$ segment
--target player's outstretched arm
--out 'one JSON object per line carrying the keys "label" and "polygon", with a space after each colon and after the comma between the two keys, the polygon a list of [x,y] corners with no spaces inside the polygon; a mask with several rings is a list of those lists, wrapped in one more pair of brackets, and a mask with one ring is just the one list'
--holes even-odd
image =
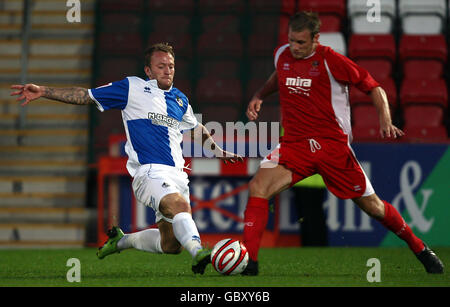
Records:
{"label": "player's outstretched arm", "polygon": [[70,104],[83,105],[91,104],[95,102],[90,98],[87,89],[78,87],[66,88],[56,88],[44,86],[40,86],[33,84],[28,84],[24,85],[12,85],[11,88],[17,90],[13,92],[12,91],[11,96],[20,96],[16,99],[19,101],[24,100],[21,105],[24,106],[30,102],[39,98],[42,97]]}
{"label": "player's outstretched arm", "polygon": [[217,145],[209,131],[206,128],[206,127],[199,123],[196,128],[191,130],[191,139],[195,142],[201,143],[203,147],[208,149],[212,151],[216,157],[223,161],[225,164],[228,162],[234,163],[239,162],[243,162],[243,158],[240,155],[225,151]]}
{"label": "player's outstretched arm", "polygon": [[389,138],[395,138],[400,137],[404,135],[403,131],[392,124],[391,113],[390,115],[389,105],[386,93],[381,87],[376,87],[371,91],[370,95],[373,102],[378,112],[380,123],[380,134],[382,138],[388,137]]}
{"label": "player's outstretched arm", "polygon": [[251,120],[256,120],[259,112],[261,108],[262,103],[265,98],[278,91],[278,80],[277,73],[275,70],[272,74],[263,86],[263,87],[256,92],[249,103],[246,113],[247,117]]}

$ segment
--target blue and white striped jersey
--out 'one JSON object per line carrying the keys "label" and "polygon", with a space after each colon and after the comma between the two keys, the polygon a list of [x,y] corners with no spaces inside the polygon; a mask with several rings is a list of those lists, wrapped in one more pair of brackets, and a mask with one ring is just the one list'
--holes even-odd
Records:
{"label": "blue and white striped jersey", "polygon": [[120,109],[127,138],[125,149],[128,156],[127,169],[133,178],[139,166],[146,164],[161,164],[183,168],[185,162],[183,158],[181,146],[182,138],[182,131],[195,128],[198,124],[187,98],[181,91],[174,87],[164,91],[158,87],[156,80],[144,80],[138,77],[128,77],[120,81],[114,82],[107,85],[88,90],[90,96],[95,102],[100,111],[111,109]]}

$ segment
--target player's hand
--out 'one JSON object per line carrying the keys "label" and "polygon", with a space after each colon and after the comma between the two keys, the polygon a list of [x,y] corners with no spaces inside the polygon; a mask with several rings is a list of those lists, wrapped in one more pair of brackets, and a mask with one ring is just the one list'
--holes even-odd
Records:
{"label": "player's hand", "polygon": [[249,103],[246,113],[247,117],[250,119],[248,120],[256,120],[258,116],[259,110],[260,112],[262,101],[263,103],[262,99],[256,98],[258,97],[253,97]]}
{"label": "player's hand", "polygon": [[32,84],[27,84],[25,85],[12,85],[11,88],[12,89],[18,90],[11,93],[11,96],[20,96],[15,100],[19,101],[22,100],[26,100],[20,105],[24,106],[33,100],[40,98],[44,93],[44,89],[42,87]]}
{"label": "player's hand", "polygon": [[382,138],[394,138],[394,139],[398,137],[404,136],[405,134],[402,130],[398,128],[394,125],[391,123],[384,123],[386,124],[381,123],[380,128],[380,134]]}
{"label": "player's hand", "polygon": [[216,155],[216,157],[220,159],[225,164],[227,164],[229,162],[233,163],[240,162],[244,162],[243,157],[237,154],[222,150],[220,154]]}

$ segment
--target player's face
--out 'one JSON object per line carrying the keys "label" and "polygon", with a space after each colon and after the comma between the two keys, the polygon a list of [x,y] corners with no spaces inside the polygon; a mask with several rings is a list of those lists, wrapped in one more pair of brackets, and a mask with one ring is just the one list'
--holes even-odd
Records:
{"label": "player's face", "polygon": [[159,87],[164,90],[168,90],[172,86],[175,70],[175,66],[174,59],[172,55],[168,53],[160,51],[157,51],[152,54],[150,63],[150,67],[145,65],[145,71],[147,75],[150,79],[156,79]]}
{"label": "player's face", "polygon": [[288,38],[289,46],[292,56],[296,59],[302,59],[312,54],[316,47],[318,42],[319,34],[316,34],[312,39],[310,30],[304,30],[300,32],[294,32],[289,27]]}

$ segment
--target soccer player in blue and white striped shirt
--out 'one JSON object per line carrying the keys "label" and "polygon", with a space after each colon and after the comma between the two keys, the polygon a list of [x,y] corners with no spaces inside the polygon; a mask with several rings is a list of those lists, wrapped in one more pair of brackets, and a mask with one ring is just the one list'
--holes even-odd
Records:
{"label": "soccer player in blue and white striped shirt", "polygon": [[131,248],[157,253],[179,254],[183,247],[193,256],[192,271],[203,274],[206,266],[210,261],[210,250],[202,247],[199,233],[191,215],[188,182],[188,177],[184,170],[185,161],[182,156],[181,146],[183,130],[191,130],[192,140],[200,140],[204,146],[213,150],[216,156],[226,162],[243,161],[241,156],[224,151],[216,144],[207,130],[195,117],[187,97],[178,89],[173,86],[175,67],[175,55],[172,47],[167,44],[159,43],[148,48],[145,53],[145,63],[144,70],[149,79],[145,80],[138,77],[129,77],[94,89],[74,88],[55,88],[31,84],[11,86],[17,90],[10,95],[19,95],[18,100],[24,100],[23,105],[41,97],[72,104],[82,105],[95,104],[101,112],[110,109],[120,109],[127,138],[125,149],[128,156],[127,169],[133,180],[132,187],[137,200],[144,205],[149,206],[155,210],[158,229],[149,229],[125,235],[119,227],[114,227],[108,231],[109,240],[98,250],[97,255],[100,259],[124,249]]}

